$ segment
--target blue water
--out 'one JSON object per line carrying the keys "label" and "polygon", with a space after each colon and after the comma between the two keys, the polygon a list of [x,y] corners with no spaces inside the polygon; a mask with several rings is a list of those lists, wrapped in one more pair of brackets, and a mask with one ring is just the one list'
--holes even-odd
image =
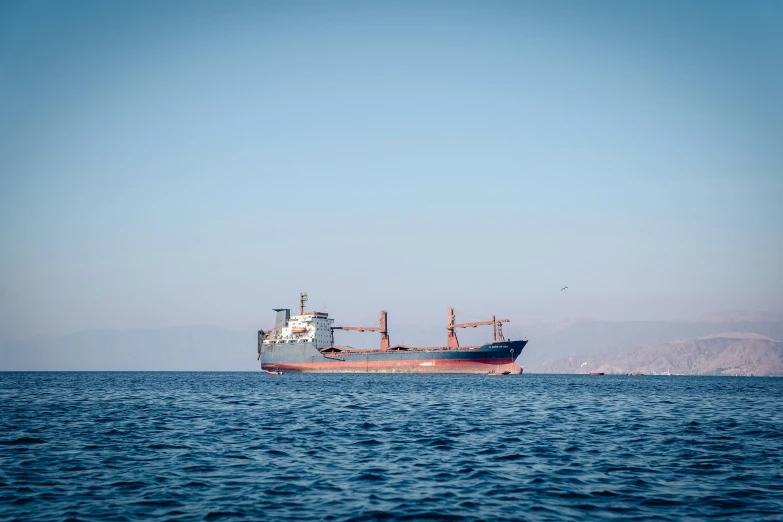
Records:
{"label": "blue water", "polygon": [[251,373],[0,373],[0,519],[72,520],[176,520],[289,518],[323,520],[422,519],[470,520],[483,519],[568,520],[602,518],[629,520],[686,520],[723,516],[732,520],[783,520],[783,378],[566,376],[528,375],[502,377],[430,375],[269,375]]}

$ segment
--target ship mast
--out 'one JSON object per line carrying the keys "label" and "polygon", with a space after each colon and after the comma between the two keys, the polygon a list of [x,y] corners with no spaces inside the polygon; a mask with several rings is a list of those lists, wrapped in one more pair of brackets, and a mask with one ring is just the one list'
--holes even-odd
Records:
{"label": "ship mast", "polygon": [[304,315],[304,306],[308,299],[308,294],[306,293],[300,293],[300,315]]}

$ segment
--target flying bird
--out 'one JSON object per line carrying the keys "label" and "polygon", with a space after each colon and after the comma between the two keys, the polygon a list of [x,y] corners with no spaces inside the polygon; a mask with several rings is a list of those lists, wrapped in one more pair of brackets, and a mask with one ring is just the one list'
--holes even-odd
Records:
{"label": "flying bird", "polygon": [[561,292],[562,291],[566,289],[568,289],[567,285],[566,287],[561,288]]}

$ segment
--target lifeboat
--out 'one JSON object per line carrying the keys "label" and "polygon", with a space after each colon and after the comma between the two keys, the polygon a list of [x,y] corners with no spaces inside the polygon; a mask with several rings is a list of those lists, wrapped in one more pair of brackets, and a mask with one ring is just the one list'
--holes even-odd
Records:
{"label": "lifeboat", "polygon": [[300,334],[305,333],[307,332],[307,328],[303,327],[292,327],[291,332],[293,334]]}

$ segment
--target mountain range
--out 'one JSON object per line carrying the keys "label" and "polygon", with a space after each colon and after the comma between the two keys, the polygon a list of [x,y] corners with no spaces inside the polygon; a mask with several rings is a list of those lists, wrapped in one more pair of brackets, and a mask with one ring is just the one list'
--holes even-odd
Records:
{"label": "mountain range", "polygon": [[[573,318],[555,322],[521,322],[506,330],[512,338],[527,338],[529,343],[517,362],[529,372],[585,373],[589,371],[663,373],[783,375],[780,341],[783,337],[783,315],[763,312],[730,311],[706,314],[694,321],[602,321],[586,318]],[[0,349],[0,370],[121,370],[214,371],[253,371],[258,369],[256,358],[256,332],[230,330],[204,325],[142,330],[92,330],[59,337],[41,337],[4,343]],[[391,330],[392,342],[427,346],[442,345],[445,340],[445,327],[403,326]],[[340,334],[336,337],[339,344],[366,347],[378,346],[375,334]],[[462,345],[477,344],[487,340],[488,328],[459,331]]]}
{"label": "mountain range", "polygon": [[721,334],[706,336],[699,339],[633,347],[616,355],[571,356],[550,360],[527,370],[540,373],[578,373],[603,372],[609,374],[639,373],[648,374],[727,375],[783,376],[783,343],[758,334],[746,332],[729,332]]}

